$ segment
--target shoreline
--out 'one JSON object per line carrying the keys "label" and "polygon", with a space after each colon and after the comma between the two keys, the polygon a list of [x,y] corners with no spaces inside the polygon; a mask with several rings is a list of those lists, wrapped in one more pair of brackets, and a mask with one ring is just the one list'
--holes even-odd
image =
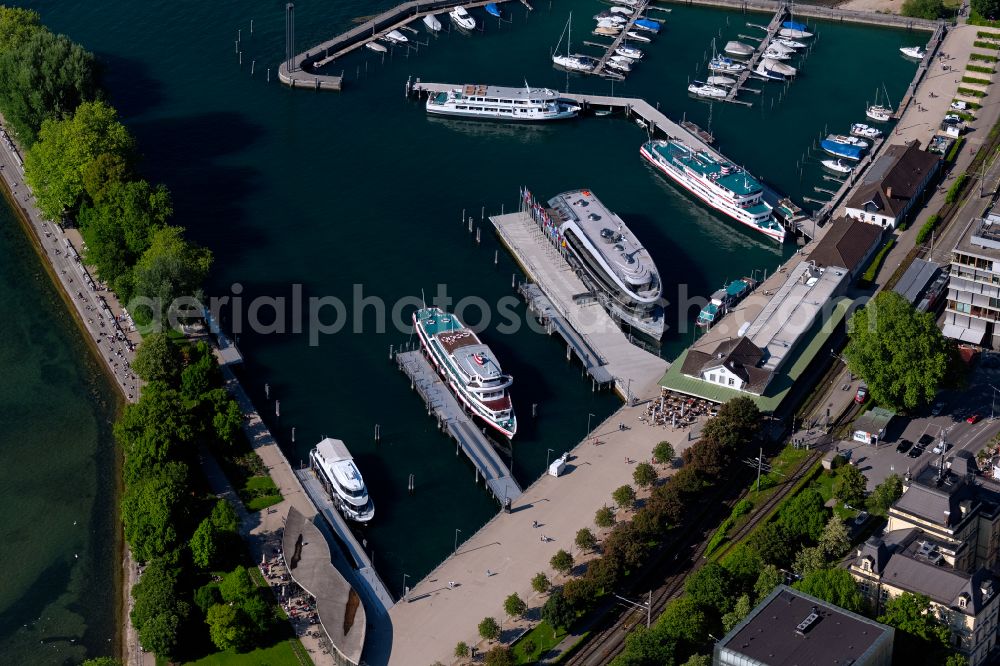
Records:
{"label": "shoreline", "polygon": [[[83,301],[74,300],[64,280],[60,279],[55,262],[42,241],[45,234],[24,205],[27,201],[19,200],[15,191],[19,183],[29,194],[32,190],[24,181],[11,148],[0,144],[0,163],[6,163],[0,170],[0,181],[3,198],[14,214],[36,254],[43,269],[62,300],[84,342],[108,381],[116,387],[116,417],[127,403],[135,400],[128,395],[127,386],[119,379],[108,358],[102,354],[95,335],[89,330],[84,315]],[[135,566],[124,540],[118,505],[123,492],[122,457],[116,447],[114,470],[115,476],[113,509],[116,516],[115,549],[120,556],[122,567],[115,567],[117,574],[113,576],[113,594],[117,600],[114,613],[117,619],[111,643],[116,647],[113,656],[122,659],[123,663],[141,663],[142,659],[130,660],[133,645],[138,656],[138,638],[129,621],[131,590],[137,579]],[[109,305],[113,304],[120,310],[116,299],[108,299]],[[10,173],[16,174],[13,184]]]}

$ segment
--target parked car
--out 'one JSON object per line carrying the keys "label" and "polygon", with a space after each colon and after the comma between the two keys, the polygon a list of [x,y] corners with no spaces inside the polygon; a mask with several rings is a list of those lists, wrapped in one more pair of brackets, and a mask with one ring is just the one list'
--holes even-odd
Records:
{"label": "parked car", "polygon": [[942,402],[938,402],[933,405],[931,412],[932,416],[937,416],[941,414],[944,408],[944,404]]}
{"label": "parked car", "polygon": [[951,109],[963,111],[967,110],[968,106],[966,102],[962,101],[956,101],[951,102]]}
{"label": "parked car", "polygon": [[977,413],[974,413],[966,418],[966,422],[970,424],[975,424],[981,419],[981,415]]}
{"label": "parked car", "polygon": [[896,448],[896,452],[904,453],[908,451],[913,444],[913,442],[906,439],[902,439],[899,443]]}
{"label": "parked car", "polygon": [[862,385],[858,389],[854,398],[854,401],[858,404],[864,404],[868,398],[868,391],[867,387]]}
{"label": "parked car", "polygon": [[861,511],[856,517],[853,521],[856,526],[861,526],[866,522],[869,517],[869,513],[865,511]]}
{"label": "parked car", "polygon": [[913,446],[907,455],[911,458],[917,458],[923,453],[925,449],[920,446]]}
{"label": "parked car", "polygon": [[951,449],[953,444],[943,442],[939,442],[931,451],[935,454],[941,454]]}

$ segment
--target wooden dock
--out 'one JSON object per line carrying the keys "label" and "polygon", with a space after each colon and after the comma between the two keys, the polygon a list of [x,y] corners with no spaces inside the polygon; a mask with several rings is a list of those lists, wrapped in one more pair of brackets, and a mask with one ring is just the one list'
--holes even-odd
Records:
{"label": "wooden dock", "polygon": [[783,3],[776,11],[766,28],[766,35],[760,42],[747,62],[747,67],[739,76],[736,84],[728,91],[725,101],[730,102],[738,102],[737,96],[750,76],[756,68],[766,48],[776,36],[788,14],[787,8]]}
{"label": "wooden dock", "polygon": [[[642,16],[651,0],[642,0],[634,9],[623,29],[614,39],[610,46],[607,47],[605,52],[592,72],[587,72],[599,76],[606,75],[610,72],[605,72],[606,66],[609,59],[620,46],[626,37],[628,32],[634,29],[636,20]],[[615,72],[616,77],[625,78],[622,74]]]}
{"label": "wooden dock", "polygon": [[482,6],[491,1],[503,3],[511,0],[431,0],[427,1],[413,0],[396,6],[362,23],[283,62],[278,69],[279,81],[293,88],[309,88],[319,90],[342,90],[343,76],[320,74],[317,70],[393,30],[405,28],[408,24],[425,16],[448,11],[459,5],[469,8]]}
{"label": "wooden dock", "polygon": [[458,448],[465,453],[476,469],[476,481],[481,475],[492,494],[503,506],[521,496],[522,490],[488,438],[479,429],[441,379],[421,352],[421,350],[397,353],[396,358],[398,366],[411,380],[412,386],[426,402],[430,413],[435,415],[441,428],[456,440]]}

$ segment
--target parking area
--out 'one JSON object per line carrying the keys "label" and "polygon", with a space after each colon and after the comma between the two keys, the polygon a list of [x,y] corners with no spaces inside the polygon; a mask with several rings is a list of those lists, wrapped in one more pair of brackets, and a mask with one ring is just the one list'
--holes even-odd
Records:
{"label": "parking area", "polygon": [[[1000,429],[1000,355],[992,354],[981,358],[970,376],[968,388],[960,391],[945,391],[940,394],[937,402],[923,414],[910,417],[897,416],[889,425],[884,440],[874,447],[858,442],[841,442],[838,449],[851,452],[851,460],[868,479],[868,490],[872,489],[891,474],[917,473],[930,464],[946,463],[958,451],[964,450],[976,454]],[[948,445],[947,450],[942,450],[941,444],[942,436]]]}

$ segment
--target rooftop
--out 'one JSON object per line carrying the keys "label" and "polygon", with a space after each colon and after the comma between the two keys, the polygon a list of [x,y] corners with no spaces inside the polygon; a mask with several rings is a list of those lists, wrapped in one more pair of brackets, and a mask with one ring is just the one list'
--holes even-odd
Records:
{"label": "rooftop", "polygon": [[814,247],[808,258],[819,267],[841,267],[853,272],[858,268],[881,238],[881,229],[874,225],[867,224],[851,218],[841,218],[832,222],[826,234]]}
{"label": "rooftop", "polygon": [[891,654],[894,629],[781,584],[716,645],[716,656],[721,652],[734,653],[768,666],[799,666],[807,663],[813,666],[839,666],[856,662],[867,663],[878,653]]}
{"label": "rooftop", "polygon": [[880,407],[875,407],[860,416],[854,423],[854,430],[872,433],[878,433],[884,430],[895,415],[894,411]]}
{"label": "rooftop", "polygon": [[[915,259],[894,287],[893,291],[903,296],[912,304],[916,305],[929,284],[933,281],[940,271],[940,267],[935,263],[921,259]],[[873,225],[864,225],[870,227]]]}
{"label": "rooftop", "polygon": [[912,198],[917,195],[928,173],[938,168],[940,161],[939,156],[920,150],[920,142],[915,140],[907,144],[890,145],[875,161],[868,169],[862,182],[846,203],[846,207],[871,211],[876,210],[891,216],[897,216]]}
{"label": "rooftop", "polygon": [[969,221],[961,234],[960,239],[955,248],[956,252],[995,261],[1000,261],[1000,215],[989,214],[981,218],[975,218]]}

